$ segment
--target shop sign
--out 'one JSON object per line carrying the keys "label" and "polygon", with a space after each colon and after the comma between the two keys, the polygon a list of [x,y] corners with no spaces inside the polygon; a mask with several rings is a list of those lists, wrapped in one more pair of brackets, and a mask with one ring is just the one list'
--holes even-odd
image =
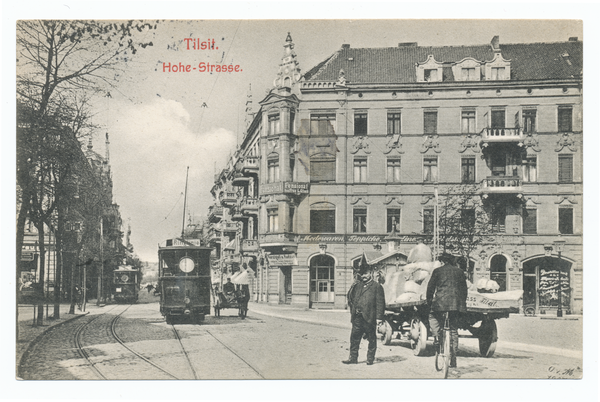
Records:
{"label": "shop sign", "polygon": [[296,254],[272,254],[268,255],[269,264],[276,266],[281,266],[298,265]]}
{"label": "shop sign", "polygon": [[[294,242],[301,243],[322,243],[320,242],[329,243],[385,243],[387,235],[364,235],[354,234],[342,235],[328,234],[320,235],[314,234],[316,235],[297,235]],[[432,236],[418,236],[412,235],[410,236],[398,236],[400,243],[414,243],[425,242]]]}

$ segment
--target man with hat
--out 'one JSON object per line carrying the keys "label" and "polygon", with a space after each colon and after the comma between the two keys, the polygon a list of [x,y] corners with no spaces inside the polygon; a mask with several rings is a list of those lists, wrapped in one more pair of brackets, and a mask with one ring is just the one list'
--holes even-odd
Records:
{"label": "man with hat", "polygon": [[439,349],[440,332],[444,324],[445,317],[445,313],[449,311],[449,325],[451,334],[450,367],[456,367],[456,353],[458,349],[458,321],[460,314],[466,312],[466,302],[468,291],[466,279],[462,270],[455,265],[455,258],[450,254],[444,253],[437,258],[443,265],[432,272],[427,288],[426,297],[427,303],[430,307],[429,319],[430,329],[434,336],[434,347]]}
{"label": "man with hat", "polygon": [[367,365],[371,365],[374,363],[377,344],[377,326],[382,324],[385,307],[385,300],[383,287],[378,282],[374,281],[371,269],[367,264],[362,264],[359,270],[355,281],[352,285],[347,296],[351,314],[352,329],[350,339],[350,354],[347,360],[341,362],[345,364],[356,364],[358,361],[358,356],[360,343],[363,336],[368,340]]}

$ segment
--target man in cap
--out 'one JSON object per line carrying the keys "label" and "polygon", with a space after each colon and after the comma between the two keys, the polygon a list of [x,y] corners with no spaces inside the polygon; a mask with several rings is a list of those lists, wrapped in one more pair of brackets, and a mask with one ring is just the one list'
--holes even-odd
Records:
{"label": "man in cap", "polygon": [[351,314],[352,329],[350,339],[350,354],[347,360],[341,362],[345,364],[356,364],[358,361],[358,356],[361,339],[364,335],[368,341],[367,360],[367,364],[371,366],[374,362],[377,345],[377,326],[382,324],[385,307],[385,300],[383,287],[377,282],[373,280],[371,269],[365,264],[360,267],[356,281],[352,285],[347,296]]}
{"label": "man in cap", "polygon": [[466,312],[466,302],[468,290],[465,277],[463,271],[455,265],[455,258],[451,254],[443,253],[438,259],[443,265],[432,272],[428,285],[426,295],[427,303],[430,307],[429,319],[430,329],[434,336],[434,345],[436,351],[439,346],[440,332],[444,324],[445,317],[445,313],[449,311],[449,325],[451,333],[450,367],[456,367],[456,353],[458,349],[458,321],[460,314]]}

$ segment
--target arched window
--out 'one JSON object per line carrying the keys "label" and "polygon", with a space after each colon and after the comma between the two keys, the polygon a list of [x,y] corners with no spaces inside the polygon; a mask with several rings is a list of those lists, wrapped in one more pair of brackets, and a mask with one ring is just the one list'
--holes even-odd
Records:
{"label": "arched window", "polygon": [[499,287],[500,287],[498,291],[507,291],[506,280],[506,269],[507,259],[502,255],[496,255],[491,258],[490,264],[490,278],[498,283]]}

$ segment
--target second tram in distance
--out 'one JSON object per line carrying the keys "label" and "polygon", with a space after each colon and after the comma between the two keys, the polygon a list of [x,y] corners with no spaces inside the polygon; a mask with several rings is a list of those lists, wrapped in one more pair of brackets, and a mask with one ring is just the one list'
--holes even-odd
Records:
{"label": "second tram in distance", "polygon": [[159,275],[158,286],[160,293],[160,313],[166,317],[167,324],[172,324],[175,317],[185,317],[195,323],[202,321],[210,312],[211,281],[210,274],[210,254],[212,249],[210,247],[202,246],[199,239],[190,239],[176,238],[167,240],[164,246],[159,246],[158,254],[159,258]]}
{"label": "second tram in distance", "polygon": [[140,276],[139,270],[134,269],[130,266],[119,266],[119,268],[113,271],[113,293],[115,302],[135,303],[138,299]]}

